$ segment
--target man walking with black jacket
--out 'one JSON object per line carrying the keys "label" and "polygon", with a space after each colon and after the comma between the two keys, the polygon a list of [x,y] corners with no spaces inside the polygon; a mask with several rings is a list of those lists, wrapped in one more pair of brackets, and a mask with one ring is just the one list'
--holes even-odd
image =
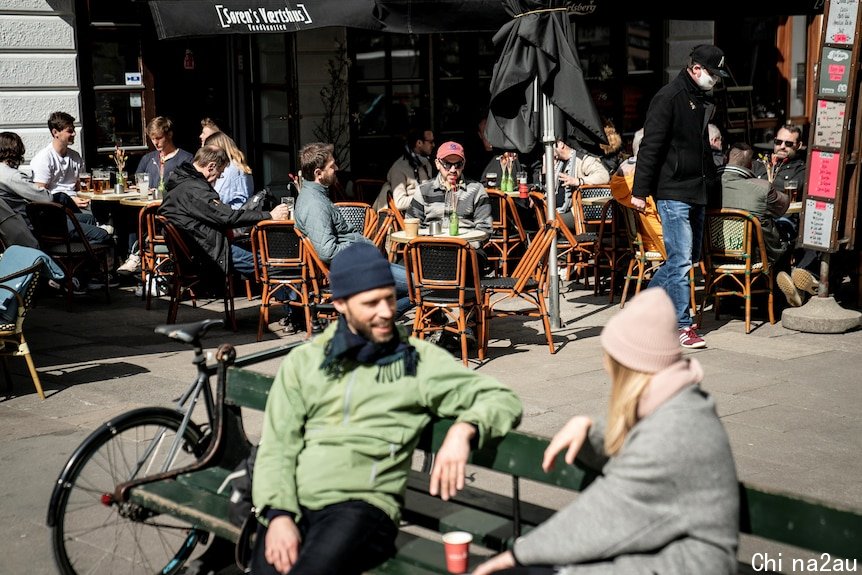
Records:
{"label": "man walking with black jacket", "polygon": [[722,77],[728,77],[723,52],[714,45],[698,45],[692,51],[687,65],[674,80],[657,92],[648,109],[634,182],[632,203],[636,209],[643,210],[646,196],[654,196],[662,222],[662,230],[668,259],[653,277],[651,285],[665,288],[677,311],[680,343],[685,348],[703,348],[706,344],[693,327],[690,312],[689,270],[700,258],[701,241],[707,200],[719,192],[719,183],[709,141],[707,127],[715,111],[712,89]]}

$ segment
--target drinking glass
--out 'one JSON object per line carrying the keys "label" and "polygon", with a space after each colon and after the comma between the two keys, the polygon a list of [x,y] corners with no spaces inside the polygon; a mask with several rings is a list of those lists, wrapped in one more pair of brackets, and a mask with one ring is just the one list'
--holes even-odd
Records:
{"label": "drinking glass", "polygon": [[92,175],[92,180],[93,192],[96,194],[104,194],[110,187],[110,172],[106,170],[93,170]]}
{"label": "drinking glass", "polygon": [[83,192],[89,192],[91,187],[91,174],[84,172],[79,174],[80,186],[80,190]]}
{"label": "drinking glass", "polygon": [[149,175],[146,173],[136,173],[135,176],[136,185],[138,189],[139,193],[147,193],[149,189]]}
{"label": "drinking glass", "polygon": [[281,203],[288,206],[289,210],[289,219],[293,219],[293,215],[295,203],[295,198],[291,196],[285,196],[281,198]]}

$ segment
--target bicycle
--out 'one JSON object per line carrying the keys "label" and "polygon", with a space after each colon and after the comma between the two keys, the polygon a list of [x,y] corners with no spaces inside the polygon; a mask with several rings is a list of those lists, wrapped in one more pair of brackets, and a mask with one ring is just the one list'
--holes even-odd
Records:
{"label": "bicycle", "polygon": [[[56,564],[63,575],[138,573],[169,575],[178,574],[199,544],[206,544],[209,534],[175,518],[161,517],[115,497],[115,486],[131,481],[193,464],[205,453],[214,425],[215,401],[209,379],[217,372],[218,364],[208,364],[201,340],[211,328],[223,325],[223,320],[204,320],[186,324],[157,326],[155,331],[177,341],[190,344],[194,350],[195,379],[176,401],[174,408],[152,406],[135,409],[117,416],[102,424],[78,446],[64,466],[52,492],[47,518]],[[236,359],[232,364],[241,367],[284,355],[299,343],[290,343]],[[201,425],[191,418],[201,401],[204,405],[206,418]]]}

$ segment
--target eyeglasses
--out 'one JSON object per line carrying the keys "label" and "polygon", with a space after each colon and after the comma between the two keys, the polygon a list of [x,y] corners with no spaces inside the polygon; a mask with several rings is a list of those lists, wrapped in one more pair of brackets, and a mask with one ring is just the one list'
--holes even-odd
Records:
{"label": "eyeglasses", "polygon": [[453,163],[448,162],[448,161],[441,159],[439,161],[441,165],[445,171],[449,171],[454,168],[457,169],[462,169],[464,166],[464,161],[460,160]]}
{"label": "eyeglasses", "polygon": [[798,143],[795,141],[784,140],[776,138],[773,141],[774,145],[777,146],[795,147]]}

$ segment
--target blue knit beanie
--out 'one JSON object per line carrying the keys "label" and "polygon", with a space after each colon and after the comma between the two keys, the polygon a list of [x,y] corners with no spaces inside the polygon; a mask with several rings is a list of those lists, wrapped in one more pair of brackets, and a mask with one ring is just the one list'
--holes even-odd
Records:
{"label": "blue knit beanie", "polygon": [[370,243],[362,242],[357,242],[350,245],[335,256],[331,262],[329,275],[332,298],[337,299],[347,298],[358,293],[381,287],[394,286],[395,282],[390,269],[390,264],[377,247]]}

